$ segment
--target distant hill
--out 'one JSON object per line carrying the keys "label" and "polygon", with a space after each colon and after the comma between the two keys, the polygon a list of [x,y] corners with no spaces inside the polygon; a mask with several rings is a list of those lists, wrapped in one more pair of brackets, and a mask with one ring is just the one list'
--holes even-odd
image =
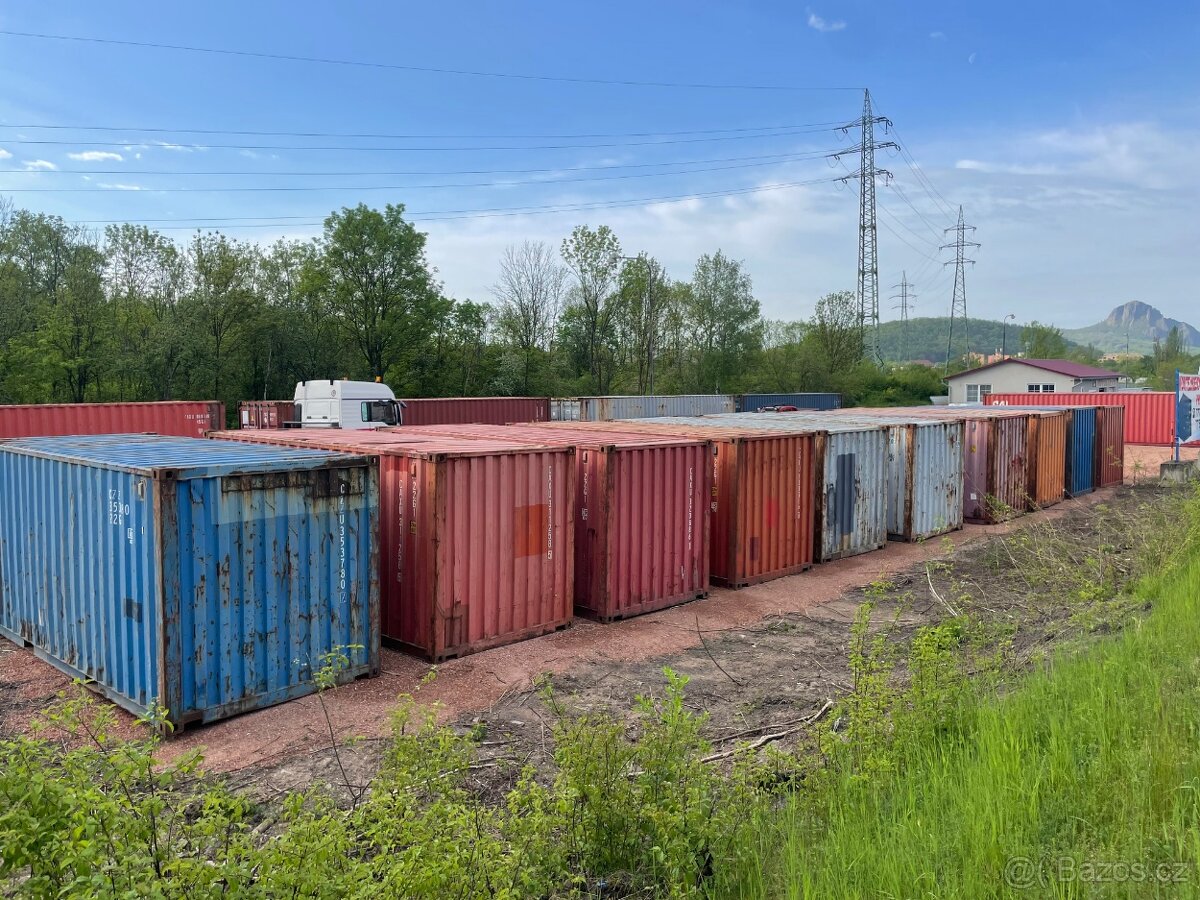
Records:
{"label": "distant hill", "polygon": [[1079,344],[1093,344],[1098,349],[1105,352],[1124,352],[1127,346],[1130,352],[1148,353],[1152,350],[1154,342],[1165,340],[1174,326],[1179,328],[1185,344],[1193,348],[1200,348],[1200,332],[1192,325],[1165,317],[1157,308],[1139,301],[1131,301],[1113,310],[1106,319],[1094,325],[1077,329],[1064,329],[1063,333],[1070,340]]}
{"label": "distant hill", "polygon": [[[881,354],[886,361],[899,362],[914,360],[928,360],[939,364],[946,359],[949,317],[910,318],[906,343],[900,321],[883,322],[880,326],[880,338]],[[966,328],[972,350],[986,354],[996,353],[1003,347],[1004,325],[999,320],[967,319]],[[1007,349],[1011,354],[1020,350],[1022,323],[1009,322],[1007,329]],[[963,354],[963,322],[955,322],[955,339],[956,355]],[[1069,345],[1075,342],[1067,336]]]}

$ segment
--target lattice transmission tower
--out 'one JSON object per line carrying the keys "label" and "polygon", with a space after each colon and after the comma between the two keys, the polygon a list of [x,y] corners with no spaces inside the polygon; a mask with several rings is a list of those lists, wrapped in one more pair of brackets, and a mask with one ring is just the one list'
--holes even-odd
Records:
{"label": "lattice transmission tower", "polygon": [[899,310],[901,326],[901,346],[900,351],[901,361],[908,362],[909,346],[909,314],[912,301],[918,296],[910,290],[912,285],[907,282],[906,271],[902,271],[902,280],[900,284],[893,286],[893,290],[899,290],[898,294],[893,295],[890,299],[897,302],[891,308]]}
{"label": "lattice transmission tower", "polygon": [[944,230],[947,234],[952,232],[956,235],[953,242],[942,246],[942,249],[955,249],[955,260],[943,265],[955,265],[955,274],[950,317],[946,361],[946,367],[948,371],[953,352],[955,325],[957,321],[961,321],[965,349],[964,354],[970,364],[970,347],[965,280],[965,268],[967,264],[974,265],[975,261],[965,257],[967,248],[977,248],[981,246],[978,242],[966,239],[968,232],[975,233],[975,227],[964,224],[963,206],[959,205],[957,225]]}

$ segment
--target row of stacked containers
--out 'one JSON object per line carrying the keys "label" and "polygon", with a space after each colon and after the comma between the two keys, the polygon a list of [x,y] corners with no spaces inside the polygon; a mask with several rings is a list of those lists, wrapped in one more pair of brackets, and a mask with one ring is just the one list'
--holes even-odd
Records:
{"label": "row of stacked containers", "polygon": [[570,398],[556,398],[550,402],[550,419],[557,421],[599,422],[658,417],[701,416],[740,412],[755,412],[765,408],[790,407],[821,410],[836,409],[841,406],[841,395],[834,393],[786,393],[725,395],[616,395]]}
{"label": "row of stacked containers", "polygon": [[434,425],[366,431],[255,429],[213,433],[209,442],[140,435],[32,439],[0,445],[1,486],[15,499],[0,516],[0,630],[72,673],[96,680],[114,699],[139,712],[157,698],[176,727],[276,703],[312,690],[312,673],[336,647],[355,647],[345,679],[377,672],[380,637],[436,661],[557,630],[577,613],[608,621],[704,597],[710,581],[735,588],[801,571],[819,562],[876,550],[888,539],[919,541],[975,521],[990,522],[1121,480],[1122,421],[1108,409],[925,408],[869,409],[493,426]]}

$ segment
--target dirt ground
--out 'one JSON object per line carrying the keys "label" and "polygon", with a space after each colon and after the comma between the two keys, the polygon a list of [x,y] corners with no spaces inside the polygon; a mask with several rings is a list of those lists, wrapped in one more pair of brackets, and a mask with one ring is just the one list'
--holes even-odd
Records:
{"label": "dirt ground", "polygon": [[[1160,463],[1172,457],[1173,448],[1142,445],[1127,445],[1125,449],[1125,460],[1124,471],[1126,482],[1131,484],[1158,479]],[[1200,460],[1200,447],[1183,447],[1180,452],[1181,459]]]}
{"label": "dirt ground", "polygon": [[[996,536],[1066,518],[1062,527],[1087,527],[1087,511],[1098,504],[1137,503],[1138,490],[1106,489],[1000,526],[971,526],[946,537],[918,544],[890,544],[885,550],[819,566],[805,573],[737,591],[714,589],[707,599],[607,626],[582,620],[562,632],[444,663],[428,684],[429,664],[385,648],[382,676],[330,691],[321,699],[311,697],[184,732],[165,744],[163,758],[202,748],[208,770],[266,796],[323,782],[345,781],[330,749],[330,727],[339,740],[359,739],[339,754],[352,783],[367,783],[377,767],[397,697],[410,693],[422,704],[438,704],[440,720],[469,728],[483,740],[481,766],[500,770],[548,750],[546,712],[535,685],[549,674],[558,696],[574,710],[604,708],[627,710],[636,695],[661,689],[664,666],[689,676],[688,701],[711,715],[708,731],[718,749],[740,736],[764,734],[772,728],[789,728],[846,690],[849,626],[870,585],[887,580],[912,594],[899,622],[906,630],[945,615],[927,584],[930,561],[952,558],[959,577],[970,580],[975,560]],[[0,640],[0,735],[28,730],[31,721],[70,681],[31,653]],[[121,711],[122,731],[135,732],[131,718]]]}

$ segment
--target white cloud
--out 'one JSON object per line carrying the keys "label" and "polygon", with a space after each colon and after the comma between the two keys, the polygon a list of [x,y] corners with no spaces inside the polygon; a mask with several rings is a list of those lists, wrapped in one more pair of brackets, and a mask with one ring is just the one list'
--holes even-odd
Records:
{"label": "white cloud", "polygon": [[8,159],[12,158],[12,153],[3,148],[0,148],[0,159]]}
{"label": "white cloud", "polygon": [[98,182],[97,185],[102,188],[114,190],[129,191],[139,191],[143,190],[142,186],[122,183],[104,183]]}
{"label": "white cloud", "polygon": [[945,33],[941,31],[934,31],[929,34],[929,38],[935,40],[944,40],[946,37]]}
{"label": "white cloud", "polygon": [[1037,176],[1049,176],[1057,174],[1061,171],[1058,167],[1050,165],[1028,165],[988,162],[971,159],[960,159],[955,164],[955,169],[980,172],[986,174],[1003,174]]}
{"label": "white cloud", "polygon": [[39,160],[29,160],[22,162],[26,171],[53,171],[58,169],[57,165],[50,161],[38,159]]}
{"label": "white cloud", "polygon": [[167,142],[156,141],[154,145],[161,149],[180,152],[192,152],[205,149],[204,147],[193,145],[185,145]]}
{"label": "white cloud", "polygon": [[845,21],[841,20],[828,21],[810,10],[807,22],[808,26],[813,29],[823,33],[836,32],[843,30],[847,27]]}
{"label": "white cloud", "polygon": [[119,153],[103,151],[96,151],[92,150],[72,153],[67,154],[68,158],[78,161],[96,162],[105,161],[113,161],[118,162],[123,161],[123,157]]}

